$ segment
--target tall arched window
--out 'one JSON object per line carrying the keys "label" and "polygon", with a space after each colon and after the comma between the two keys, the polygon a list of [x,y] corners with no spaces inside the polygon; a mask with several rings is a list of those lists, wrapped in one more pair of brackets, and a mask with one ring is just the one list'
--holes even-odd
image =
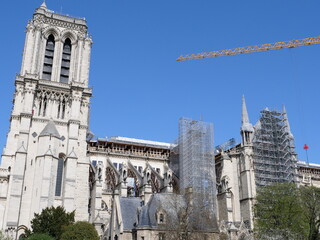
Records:
{"label": "tall arched window", "polygon": [[62,184],[63,176],[63,172],[64,160],[62,155],[61,157],[61,153],[58,160],[57,172],[56,179],[55,196],[61,196]]}
{"label": "tall arched window", "polygon": [[46,45],[44,61],[43,69],[43,73],[42,75],[43,79],[47,80],[51,80],[52,70],[54,53],[55,45],[55,40],[53,35],[51,34],[48,38]]}
{"label": "tall arched window", "polygon": [[71,54],[71,42],[69,38],[67,38],[64,43],[63,48],[62,60],[61,64],[60,81],[60,82],[67,83],[68,83],[70,66]]}
{"label": "tall arched window", "polygon": [[42,112],[42,116],[46,116],[47,104],[47,96],[45,96],[43,100]]}

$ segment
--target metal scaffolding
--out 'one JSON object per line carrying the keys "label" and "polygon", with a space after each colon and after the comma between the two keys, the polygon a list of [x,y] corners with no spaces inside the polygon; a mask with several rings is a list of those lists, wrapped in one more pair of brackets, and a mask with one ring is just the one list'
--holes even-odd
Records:
{"label": "metal scaffolding", "polygon": [[215,210],[216,208],[216,203],[215,199],[216,191],[216,183],[215,170],[214,157],[213,134],[213,127],[212,123],[208,123],[185,118],[181,118],[179,121],[179,167],[180,189],[183,194],[186,188],[192,187],[193,194],[201,195],[206,201],[210,201]]}
{"label": "metal scaffolding", "polygon": [[294,148],[294,139],[291,133],[290,128],[285,108],[283,112],[271,111],[267,109],[261,111],[261,118],[256,125],[253,140],[253,153],[255,177],[257,187],[268,185],[275,182],[297,182],[297,165],[296,154]]}

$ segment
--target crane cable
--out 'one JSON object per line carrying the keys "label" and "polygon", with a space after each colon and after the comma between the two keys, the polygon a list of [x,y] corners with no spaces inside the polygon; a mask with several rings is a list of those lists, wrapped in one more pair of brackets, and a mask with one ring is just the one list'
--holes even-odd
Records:
{"label": "crane cable", "polygon": [[297,102],[298,115],[299,115],[298,119],[300,135],[304,141],[305,143],[303,148],[306,152],[306,161],[309,165],[308,152],[309,147],[306,143],[308,143],[308,133],[306,128],[305,125],[306,122],[305,117],[303,105],[304,99],[302,96],[302,90],[300,78],[300,71],[299,64],[295,56],[294,50],[296,50],[290,48],[291,64],[293,67],[292,73],[293,83],[295,98]]}

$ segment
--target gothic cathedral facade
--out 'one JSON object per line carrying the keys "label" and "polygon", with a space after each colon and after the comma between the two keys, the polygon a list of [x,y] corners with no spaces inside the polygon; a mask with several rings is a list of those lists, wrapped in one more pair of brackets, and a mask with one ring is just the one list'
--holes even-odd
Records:
{"label": "gothic cathedral facade", "polygon": [[83,206],[88,206],[89,190],[88,182],[89,176],[89,160],[86,156],[87,143],[86,138],[88,126],[90,98],[92,94],[88,84],[90,53],[92,41],[88,35],[86,21],[56,14],[47,9],[44,2],[35,12],[32,19],[27,26],[26,37],[20,74],[16,75],[15,86],[14,103],[10,119],[10,127],[5,148],[2,157],[0,213],[0,226],[8,231],[16,231],[19,226],[29,226],[34,214],[49,206],[57,206],[62,205],[68,212],[77,209],[75,219],[80,220],[88,220],[88,208]]}

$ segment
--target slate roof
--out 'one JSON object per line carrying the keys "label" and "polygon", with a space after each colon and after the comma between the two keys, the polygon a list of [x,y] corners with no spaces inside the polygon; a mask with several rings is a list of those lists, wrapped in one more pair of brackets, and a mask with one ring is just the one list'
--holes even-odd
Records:
{"label": "slate roof", "polygon": [[174,194],[160,193],[162,194],[153,194],[148,204],[141,207],[142,198],[136,197],[131,197],[127,198],[123,197],[120,198],[120,205],[124,230],[131,230],[137,227],[156,227],[158,226],[156,218],[156,214],[158,210],[162,209],[172,218],[177,217],[176,211],[178,207],[184,206],[185,203],[182,196]]}
{"label": "slate roof", "polygon": [[56,128],[55,123],[54,124],[53,120],[50,120],[43,130],[42,131],[39,136],[39,137],[44,136],[50,136],[50,135],[54,137],[60,138],[60,135]]}
{"label": "slate roof", "polygon": [[[124,230],[131,230],[135,228],[138,229],[153,228],[157,229],[159,226],[157,222],[156,216],[159,210],[163,211],[168,219],[173,223],[178,221],[178,213],[187,205],[184,197],[181,195],[170,193],[156,193],[151,196],[149,201],[145,206],[141,206],[141,198],[120,198],[120,205]],[[206,230],[217,230],[218,228],[217,224],[215,221],[210,224],[206,223],[207,225],[205,226]]]}
{"label": "slate roof", "polygon": [[182,195],[173,194],[167,193],[162,193],[158,194],[153,194],[148,204],[142,207],[139,216],[139,222],[137,226],[138,227],[156,227],[158,226],[156,217],[156,213],[160,210],[163,210],[170,219],[178,218],[177,217],[177,213],[179,209],[185,206],[185,202]]}
{"label": "slate roof", "polygon": [[120,205],[123,223],[123,226],[124,230],[133,230],[131,229],[135,228],[135,223],[137,223],[137,221],[138,211],[141,205],[141,198],[137,197],[133,197],[127,198],[121,197],[120,200]]}

